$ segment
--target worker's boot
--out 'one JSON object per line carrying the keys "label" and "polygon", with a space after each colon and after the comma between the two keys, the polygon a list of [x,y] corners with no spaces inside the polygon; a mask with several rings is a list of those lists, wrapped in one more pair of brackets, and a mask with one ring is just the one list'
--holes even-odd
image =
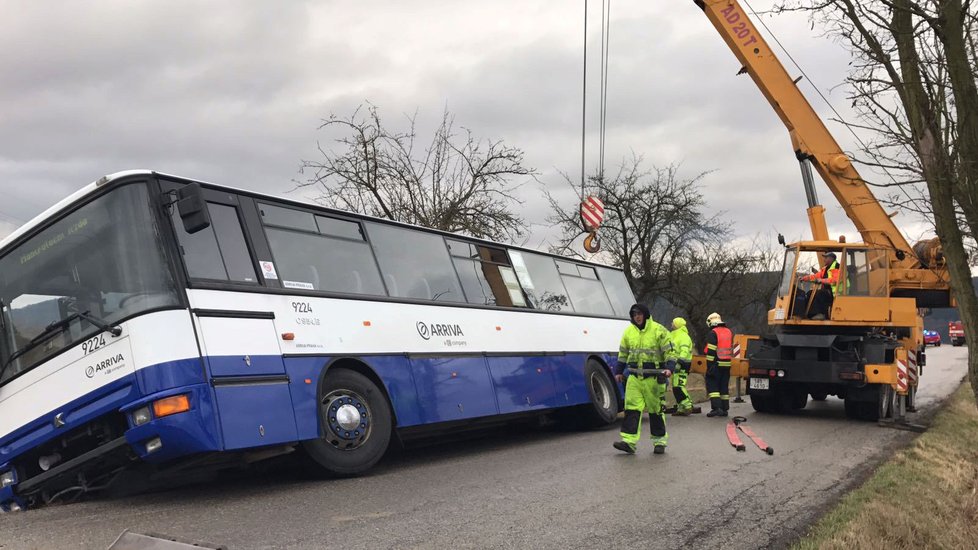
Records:
{"label": "worker's boot", "polygon": [[729,399],[721,399],[721,408],[725,413],[729,411]]}
{"label": "worker's boot", "polygon": [[722,407],[720,398],[713,397],[715,398],[710,398],[711,406],[711,411],[705,416],[710,417],[725,416],[725,414],[721,407]]}
{"label": "worker's boot", "polygon": [[667,407],[662,411],[666,414],[676,414],[678,411],[678,406],[673,405],[675,406]]}
{"label": "worker's boot", "polygon": [[655,445],[654,448],[654,454],[664,454],[666,446],[664,445]]}
{"label": "worker's boot", "polygon": [[628,454],[635,454],[635,446],[629,443],[622,441],[617,441],[613,443],[613,447],[618,450],[622,451]]}

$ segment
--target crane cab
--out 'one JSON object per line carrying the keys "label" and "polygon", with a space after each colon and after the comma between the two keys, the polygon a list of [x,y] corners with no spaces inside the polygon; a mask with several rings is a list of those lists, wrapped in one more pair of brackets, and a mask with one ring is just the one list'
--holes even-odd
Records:
{"label": "crane cab", "polygon": [[[768,317],[769,325],[817,326],[839,324],[872,325],[887,325],[894,320],[890,295],[887,251],[860,243],[843,243],[832,241],[808,241],[787,245],[775,304]],[[824,279],[832,277],[836,284],[825,283]]]}

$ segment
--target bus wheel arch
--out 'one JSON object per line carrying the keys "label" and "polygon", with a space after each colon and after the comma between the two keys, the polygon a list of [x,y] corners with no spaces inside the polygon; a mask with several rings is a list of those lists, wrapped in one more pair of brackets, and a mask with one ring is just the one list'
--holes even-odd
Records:
{"label": "bus wheel arch", "polygon": [[334,359],[327,364],[320,375],[318,387],[321,393],[323,385],[330,373],[334,373],[344,369],[353,371],[365,377],[373,383],[379,390],[383,396],[387,404],[392,420],[392,425],[396,427],[397,423],[396,413],[386,387],[379,375],[366,363],[360,359],[352,357],[340,357]]}
{"label": "bus wheel arch", "polygon": [[376,464],[387,451],[394,431],[395,419],[389,398],[383,385],[373,371],[361,362],[351,359],[338,359],[329,364],[321,374],[317,390],[317,419],[320,426],[318,438],[302,442],[302,447],[314,466],[327,475],[342,477],[362,474]]}
{"label": "bus wheel arch", "polygon": [[617,418],[618,413],[623,409],[623,397],[619,392],[613,376],[609,367],[603,359],[595,355],[589,355],[586,360],[584,370],[585,382],[590,399],[590,403],[584,406],[580,419],[582,424],[587,427],[602,427],[611,425]]}

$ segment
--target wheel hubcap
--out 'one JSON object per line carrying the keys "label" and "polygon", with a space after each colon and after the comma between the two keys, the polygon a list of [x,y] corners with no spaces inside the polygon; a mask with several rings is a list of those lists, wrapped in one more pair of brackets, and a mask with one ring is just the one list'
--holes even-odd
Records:
{"label": "wheel hubcap", "polygon": [[349,391],[339,390],[332,392],[323,399],[323,423],[326,427],[324,437],[335,447],[345,450],[353,450],[365,443],[369,436],[371,415],[366,400],[356,393]]}

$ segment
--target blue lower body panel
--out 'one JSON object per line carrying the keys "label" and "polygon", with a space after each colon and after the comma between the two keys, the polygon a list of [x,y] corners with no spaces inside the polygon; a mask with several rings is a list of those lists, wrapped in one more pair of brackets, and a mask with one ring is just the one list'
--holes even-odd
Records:
{"label": "blue lower body panel", "polygon": [[[72,403],[68,403],[26,425],[0,441],[0,471],[16,463],[20,455],[35,451],[67,432],[115,415],[134,454],[147,462],[160,463],[202,453],[288,444],[319,437],[318,387],[324,371],[340,357],[268,357],[268,365],[281,364],[285,374],[271,376],[243,376],[207,377],[201,359],[188,359],[141,369],[134,375],[108,385]],[[519,356],[486,355],[414,356],[401,355],[350,357],[366,366],[381,382],[391,405],[396,429],[585,404],[590,402],[584,372],[588,354],[562,354]],[[161,398],[185,393],[190,401],[190,410],[151,420],[140,426],[134,426],[131,413]],[[54,415],[63,411],[67,426],[55,428]],[[159,438],[162,446],[148,453],[147,444]],[[224,364],[222,358],[208,358],[208,365]],[[0,500],[17,492],[8,488],[0,493]]]}
{"label": "blue lower body panel", "polygon": [[297,440],[296,422],[288,383],[280,383],[219,386],[214,388],[225,450],[234,450],[293,442]]}

